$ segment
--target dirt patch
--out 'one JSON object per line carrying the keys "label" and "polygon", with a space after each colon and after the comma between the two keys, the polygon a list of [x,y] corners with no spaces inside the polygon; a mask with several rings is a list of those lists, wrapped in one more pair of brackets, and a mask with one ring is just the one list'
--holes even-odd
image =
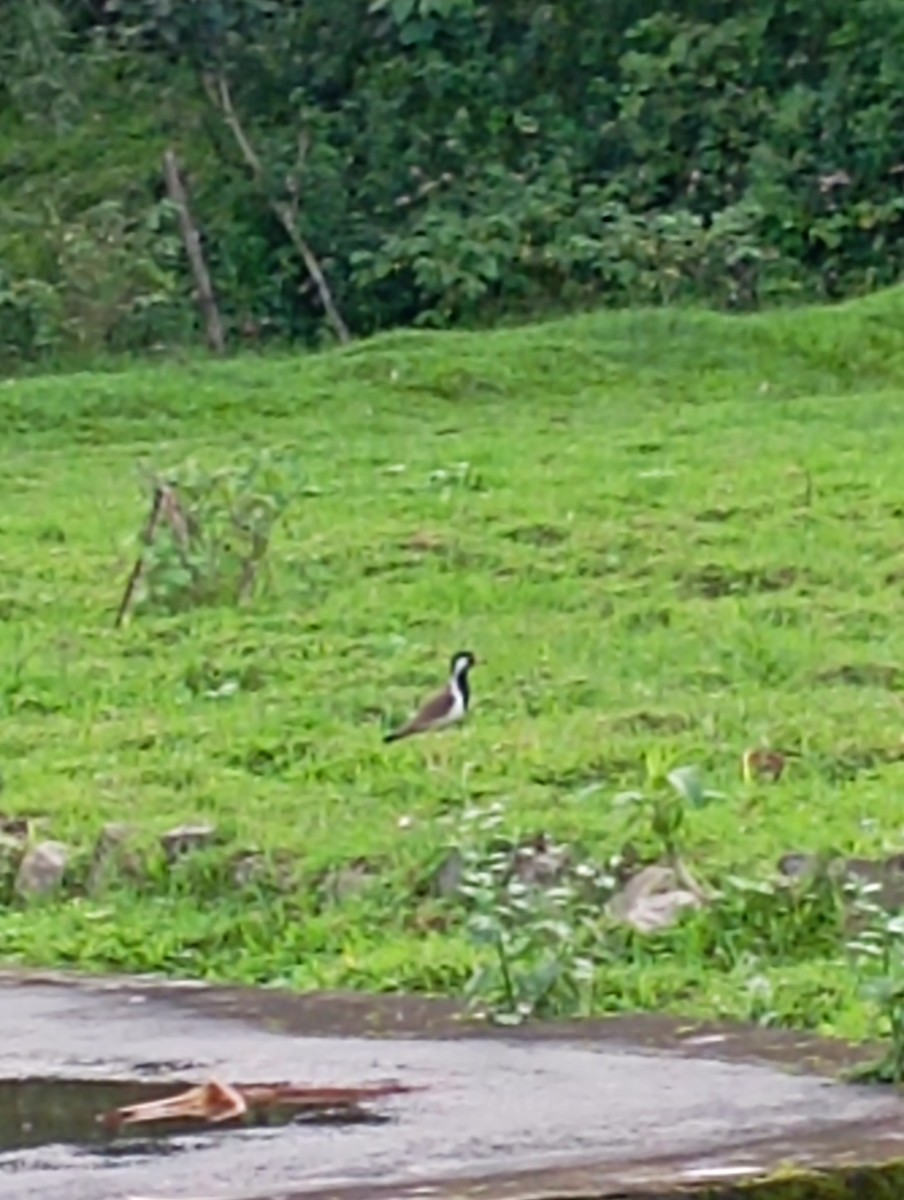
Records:
{"label": "dirt patch", "polygon": [[817,683],[825,685],[838,685],[856,687],[873,687],[896,691],[904,691],[904,668],[894,664],[868,663],[844,664],[820,672],[814,677]]}
{"label": "dirt patch", "polygon": [[517,543],[540,547],[556,546],[568,540],[570,532],[555,526],[543,524],[535,524],[512,529],[503,534],[507,539]]}
{"label": "dirt patch", "polygon": [[673,622],[673,614],[671,609],[664,607],[657,608],[643,608],[632,611],[625,612],[621,619],[623,625],[626,631],[633,631],[640,632],[671,627]]}
{"label": "dirt patch", "polygon": [[723,523],[731,520],[738,515],[744,515],[744,510],[740,508],[728,506],[730,507],[715,507],[703,510],[697,513],[695,517],[696,521],[703,523]]}
{"label": "dirt patch", "polygon": [[678,734],[691,728],[696,724],[689,716],[682,714],[642,710],[635,712],[617,715],[607,722],[613,729],[636,733]]}
{"label": "dirt patch", "polygon": [[585,764],[578,764],[568,767],[534,770],[530,777],[533,782],[545,787],[551,787],[570,790],[598,783],[616,782],[637,774],[638,764],[636,759],[620,758],[622,759],[601,759]]}
{"label": "dirt patch", "polygon": [[852,780],[863,774],[875,773],[883,768],[904,763],[904,744],[900,745],[844,748],[835,754],[825,757],[821,764],[822,773],[831,780],[839,782]]}
{"label": "dirt patch", "polygon": [[683,595],[715,600],[730,595],[774,593],[792,588],[800,581],[800,573],[795,567],[749,568],[738,568],[712,563],[697,570],[688,572],[678,578]]}

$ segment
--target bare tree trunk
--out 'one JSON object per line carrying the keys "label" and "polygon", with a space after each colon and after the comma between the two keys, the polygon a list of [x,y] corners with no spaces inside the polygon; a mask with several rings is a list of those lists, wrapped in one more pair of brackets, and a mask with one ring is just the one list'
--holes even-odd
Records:
{"label": "bare tree trunk", "polygon": [[204,322],[208,344],[217,354],[225,350],[225,337],[221,317],[217,306],[211,279],[204,257],[199,234],[190,212],[187,195],[179,170],[178,162],[172,150],[166,150],[163,159],[164,175],[168,196],[176,209],[181,233],[186,252],[195,281],[197,301]]}
{"label": "bare tree trunk", "polygon": [[233,135],[244,160],[257,184],[265,196],[273,212],[282,225],[296,250],[317,290],[322,305],[332,329],[339,342],[344,344],[351,340],[350,332],[336,305],[330,288],[318,259],[311,247],[298,228],[298,193],[296,180],[288,181],[292,202],[281,201],[270,193],[261,161],[249,140],[234,108],[228,84],[224,76],[204,75],[203,80],[210,101],[220,114]]}

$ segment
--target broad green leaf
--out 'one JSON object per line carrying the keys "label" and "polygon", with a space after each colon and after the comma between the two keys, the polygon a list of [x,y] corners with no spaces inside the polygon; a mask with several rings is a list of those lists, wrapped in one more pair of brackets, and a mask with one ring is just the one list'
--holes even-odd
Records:
{"label": "broad green leaf", "polygon": [[684,800],[696,808],[701,807],[706,803],[707,797],[699,771],[695,766],[686,766],[672,769],[667,775],[667,781]]}

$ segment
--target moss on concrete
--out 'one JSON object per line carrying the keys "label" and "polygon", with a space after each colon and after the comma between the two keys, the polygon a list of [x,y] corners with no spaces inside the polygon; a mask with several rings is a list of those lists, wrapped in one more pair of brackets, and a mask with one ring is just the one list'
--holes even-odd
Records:
{"label": "moss on concrete", "polygon": [[[791,1168],[774,1172],[767,1178],[751,1182],[707,1189],[702,1192],[698,1189],[668,1193],[669,1197],[685,1195],[697,1196],[704,1200],[904,1200],[904,1159],[895,1162],[874,1166],[857,1166],[824,1171],[807,1171]],[[654,1200],[666,1200],[665,1196],[657,1196]]]}

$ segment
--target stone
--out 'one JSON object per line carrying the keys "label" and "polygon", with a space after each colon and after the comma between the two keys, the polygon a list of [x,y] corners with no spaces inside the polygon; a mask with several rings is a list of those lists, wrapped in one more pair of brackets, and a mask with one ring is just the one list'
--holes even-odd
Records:
{"label": "stone", "polygon": [[20,862],[14,885],[17,894],[24,897],[46,895],[58,889],[62,882],[70,852],[66,845],[57,841],[46,841],[38,844],[27,851]]}
{"label": "stone", "polygon": [[12,835],[0,831],[0,868],[6,876],[8,871],[12,873],[16,869],[24,854],[25,844],[22,840]]}
{"label": "stone", "polygon": [[324,892],[335,902],[340,902],[360,894],[377,879],[377,874],[371,865],[362,859],[329,872],[324,881]]}
{"label": "stone", "polygon": [[435,895],[443,899],[449,899],[458,895],[463,881],[465,864],[464,858],[459,849],[455,848],[448,853],[441,863],[435,874],[433,882],[433,891]]}
{"label": "stone", "polygon": [[676,873],[672,868],[653,864],[642,869],[630,878],[623,888],[610,900],[607,909],[610,916],[642,933],[646,933],[670,927],[677,921],[684,908],[699,908],[703,902],[701,896],[687,888],[680,886]]}
{"label": "stone", "polygon": [[550,887],[559,882],[571,864],[571,855],[567,846],[556,844],[545,834],[540,834],[530,842],[519,847],[514,851],[512,863],[513,872],[520,882],[529,886]]}
{"label": "stone", "polygon": [[134,830],[132,826],[123,823],[113,822],[105,825],[98,836],[93,853],[96,858],[101,858],[117,849],[133,836]]}
{"label": "stone", "polygon": [[232,857],[230,864],[233,884],[238,890],[255,886],[274,887],[283,892],[292,891],[295,884],[295,859],[288,851],[278,850],[270,855],[258,850],[248,849],[239,852]]}
{"label": "stone", "polygon": [[838,886],[852,888],[851,901],[857,888],[867,888],[870,903],[892,914],[899,913],[904,909],[904,854],[898,853],[883,859],[871,859],[860,857],[843,858],[796,852],[791,852],[782,856],[777,864],[781,882],[811,878],[824,874]]}
{"label": "stone", "polygon": [[90,894],[98,893],[119,877],[141,878],[143,867],[141,857],[131,843],[135,835],[135,829],[127,824],[115,822],[105,825],[98,836],[93,852],[86,886]]}
{"label": "stone", "polygon": [[32,831],[32,821],[28,817],[20,816],[0,815],[0,835],[8,838],[17,840],[21,845],[26,843]]}
{"label": "stone", "polygon": [[257,851],[241,851],[231,859],[232,882],[236,888],[242,889],[262,882],[266,875],[266,861],[264,855]]}
{"label": "stone", "polygon": [[161,836],[160,843],[168,864],[172,865],[185,854],[204,849],[214,844],[217,838],[217,831],[215,826],[207,824],[177,826]]}

